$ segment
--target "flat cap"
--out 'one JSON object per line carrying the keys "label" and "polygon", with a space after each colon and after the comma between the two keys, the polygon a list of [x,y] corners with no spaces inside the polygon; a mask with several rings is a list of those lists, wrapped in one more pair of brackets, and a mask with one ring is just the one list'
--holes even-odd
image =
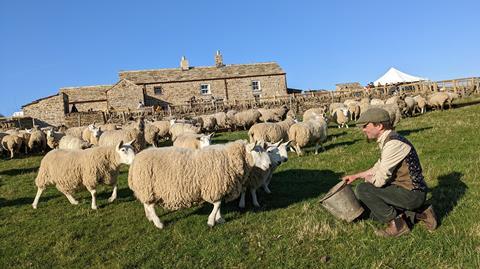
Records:
{"label": "flat cap", "polygon": [[384,109],[380,108],[371,108],[369,109],[363,113],[361,115],[357,121],[356,124],[358,125],[362,125],[368,123],[375,123],[388,122],[390,121],[390,117],[388,112]]}

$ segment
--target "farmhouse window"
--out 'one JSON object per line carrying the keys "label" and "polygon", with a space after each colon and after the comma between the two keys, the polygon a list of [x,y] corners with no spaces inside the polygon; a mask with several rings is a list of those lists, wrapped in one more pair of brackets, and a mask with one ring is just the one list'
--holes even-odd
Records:
{"label": "farmhouse window", "polygon": [[200,94],[204,95],[211,94],[210,89],[210,84],[201,84],[200,87]]}
{"label": "farmhouse window", "polygon": [[163,94],[163,90],[161,86],[156,86],[158,87],[154,87],[154,94],[157,95],[161,95]]}
{"label": "farmhouse window", "polygon": [[252,81],[252,91],[255,92],[261,92],[261,88],[260,81]]}

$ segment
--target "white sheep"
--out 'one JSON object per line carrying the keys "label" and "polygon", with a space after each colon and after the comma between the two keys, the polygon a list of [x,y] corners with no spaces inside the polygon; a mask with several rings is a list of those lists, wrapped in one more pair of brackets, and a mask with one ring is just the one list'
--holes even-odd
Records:
{"label": "white sheep", "polygon": [[297,121],[288,116],[284,121],[273,123],[269,122],[261,123],[254,124],[249,130],[248,134],[250,143],[263,141],[264,142],[271,142],[271,143],[283,140],[284,141],[288,140],[288,131],[291,125],[292,125]]}
{"label": "white sheep", "polygon": [[263,187],[266,193],[272,193],[268,187],[272,177],[273,173],[278,166],[282,163],[288,161],[288,156],[287,149],[290,143],[290,141],[283,143],[280,141],[276,143],[266,143],[266,151],[270,159],[271,164],[269,168],[265,170],[255,167],[253,169],[245,184],[240,197],[239,204],[240,209],[245,207],[245,199],[246,189],[249,189],[252,197],[253,204],[256,208],[260,206],[257,199],[256,190],[261,186]]}
{"label": "white sheep", "polygon": [[327,138],[327,123],[325,119],[321,117],[316,117],[318,118],[313,118],[306,121],[293,124],[290,128],[288,133],[289,139],[298,156],[302,156],[304,154],[302,148],[311,143],[315,143],[315,154],[318,154],[318,150],[320,145],[324,151],[323,142],[325,142]]}
{"label": "white sheep", "polygon": [[53,131],[55,130],[50,129],[49,128],[46,132],[47,145],[52,149],[58,148],[59,143],[63,136],[64,138],[65,134],[66,133],[58,132]]}
{"label": "white sheep", "polygon": [[360,115],[361,111],[361,108],[359,103],[357,102],[350,102],[347,107],[348,107],[349,114],[350,118],[348,118],[352,121],[354,121],[358,119]]}
{"label": "white sheep", "polygon": [[343,103],[331,103],[329,106],[329,114],[332,115],[335,110],[339,108],[347,108],[347,106]]}
{"label": "white sheep", "polygon": [[87,142],[92,145],[98,145],[99,143],[99,139],[102,133],[101,129],[95,125],[95,123],[88,125],[82,132],[82,140]]}
{"label": "white sheep", "polygon": [[60,149],[72,149],[80,150],[85,149],[90,147],[91,145],[90,143],[79,138],[74,136],[66,135],[59,140],[58,147]]}
{"label": "white sheep", "polygon": [[204,201],[213,204],[213,209],[208,218],[207,224],[212,227],[217,223],[224,223],[220,210],[221,200],[230,201],[239,196],[247,177],[255,166],[265,170],[270,167],[270,160],[266,152],[254,144],[248,144],[244,141],[236,141],[223,145],[213,145],[200,150],[194,150],[174,147],[150,148],[143,151],[137,155],[129,170],[128,184],[138,200],[144,205],[145,213],[148,220],[153,222],[156,227],[162,229],[163,224],[155,213],[154,205],[158,203],[165,209],[174,210],[182,208],[187,208]]}
{"label": "white sheep", "polygon": [[176,141],[175,140],[178,136],[182,134],[187,133],[197,134],[201,132],[201,127],[199,126],[195,126],[191,124],[187,123],[180,123],[176,122],[171,125],[169,130],[171,137],[172,141]]}
{"label": "white sheep", "polygon": [[413,116],[415,112],[417,105],[417,103],[414,98],[410,96],[406,96],[404,100],[406,105],[403,111],[404,114],[408,116]]}
{"label": "white sheep", "polygon": [[47,146],[47,142],[45,133],[41,130],[37,128],[33,129],[30,135],[30,138],[28,142],[28,148],[32,151],[35,149],[39,149],[40,151],[45,152]]}
{"label": "white sheep", "polygon": [[99,146],[113,146],[117,145],[121,141],[129,141],[131,140],[136,141],[132,145],[136,152],[138,152],[145,148],[144,125],[143,119],[139,119],[134,126],[120,130],[116,130],[108,131],[103,132],[99,140]]}
{"label": "white sheep", "polygon": [[344,127],[349,128],[348,124],[349,118],[349,112],[348,108],[338,108],[334,110],[332,114],[332,117],[338,125],[338,128]]}
{"label": "white sheep", "polygon": [[449,99],[449,95],[447,93],[443,92],[438,92],[428,96],[427,100],[427,104],[432,107],[434,107],[438,110],[439,109],[443,110],[445,104],[448,100]]}
{"label": "white sheep", "polygon": [[303,113],[303,121],[307,121],[312,118],[320,117],[324,117],[325,115],[325,108],[323,107],[319,107],[315,108],[311,108],[307,110]]}
{"label": "white sheep", "polygon": [[287,114],[288,108],[285,106],[278,108],[269,109],[259,108],[258,111],[261,115],[262,116],[258,119],[263,122],[278,122],[282,120],[285,116],[286,112]]}
{"label": "white sheep", "polygon": [[121,164],[131,164],[135,156],[134,150],[131,145],[133,141],[126,144],[120,143],[114,147],[98,147],[85,150],[68,150],[58,149],[48,152],[42,160],[40,166],[35,182],[38,189],[32,207],[36,209],[41,195],[47,186],[54,184],[58,190],[64,194],[72,205],[77,205],[78,201],[72,196],[76,190],[83,186],[91,193],[91,209],[97,209],[96,200],[96,187],[99,183],[103,183],[114,186],[112,194],[108,201],[112,202],[116,199],[117,193],[117,178]]}
{"label": "white sheep", "polygon": [[225,129],[230,128],[229,124],[228,123],[227,116],[225,112],[219,112],[212,115],[216,118],[216,120],[218,128],[221,129]]}
{"label": "white sheep", "polygon": [[235,124],[236,127],[241,127],[245,130],[260,120],[261,114],[258,110],[254,109],[249,109],[251,110],[242,111],[237,113],[233,115]]}
{"label": "white sheep", "polygon": [[17,135],[13,134],[6,134],[1,140],[1,147],[6,150],[10,152],[10,159],[14,158],[15,153],[19,152],[23,144],[23,139]]}
{"label": "white sheep", "polygon": [[413,97],[417,105],[416,106],[416,107],[422,115],[423,114],[426,112],[426,108],[427,102],[425,98],[420,95],[416,95],[418,96]]}
{"label": "white sheep", "polygon": [[202,134],[197,134],[185,133],[176,137],[176,138],[173,143],[173,146],[176,147],[194,149],[201,149],[211,144],[211,137],[215,134],[213,133],[212,133],[208,135]]}

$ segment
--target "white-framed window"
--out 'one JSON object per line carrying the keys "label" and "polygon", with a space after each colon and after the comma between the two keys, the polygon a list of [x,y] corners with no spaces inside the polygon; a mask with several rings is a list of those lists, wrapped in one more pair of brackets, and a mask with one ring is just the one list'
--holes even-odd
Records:
{"label": "white-framed window", "polygon": [[210,88],[210,84],[201,84],[200,87],[200,94],[205,95],[211,94]]}
{"label": "white-framed window", "polygon": [[252,91],[255,92],[261,92],[261,86],[260,81],[252,81]]}
{"label": "white-framed window", "polygon": [[155,86],[154,89],[154,95],[161,95],[163,94],[163,90],[161,86]]}

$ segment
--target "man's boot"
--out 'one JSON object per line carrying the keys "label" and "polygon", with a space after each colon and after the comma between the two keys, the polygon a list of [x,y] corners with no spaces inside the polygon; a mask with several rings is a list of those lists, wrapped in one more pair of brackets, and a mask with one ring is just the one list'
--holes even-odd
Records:
{"label": "man's boot", "polygon": [[415,219],[421,222],[423,222],[428,231],[432,231],[436,229],[438,225],[437,218],[436,220],[436,215],[433,209],[432,205],[431,205],[421,213],[416,213],[415,215]]}
{"label": "man's boot", "polygon": [[379,236],[386,237],[398,237],[404,234],[406,234],[410,232],[408,225],[405,220],[403,214],[401,214],[389,222],[387,228],[384,230],[379,230],[375,231],[375,234]]}

